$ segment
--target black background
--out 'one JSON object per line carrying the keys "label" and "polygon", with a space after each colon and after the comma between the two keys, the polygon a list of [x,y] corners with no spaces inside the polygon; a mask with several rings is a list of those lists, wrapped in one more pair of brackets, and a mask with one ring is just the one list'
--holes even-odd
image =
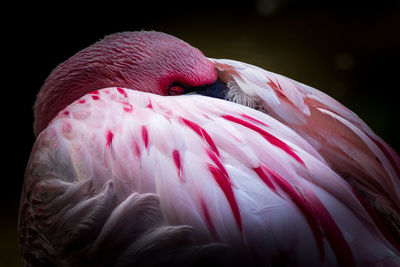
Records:
{"label": "black background", "polygon": [[45,5],[17,3],[13,6],[3,7],[2,24],[2,70],[2,123],[4,159],[2,181],[2,216],[0,232],[0,266],[21,266],[17,244],[16,230],[17,212],[24,172],[34,140],[32,129],[32,107],[37,93],[47,76],[53,68],[81,49],[113,32],[142,29],[163,31],[179,37],[202,50],[206,56],[218,58],[229,58],[247,62],[290,77],[326,92],[350,108],[369,124],[373,130],[400,152],[398,106],[400,47],[400,8],[399,1],[354,2],[350,1],[276,0],[254,1],[237,2],[227,1],[146,2],[138,4],[133,1],[128,5],[113,1],[88,4],[54,1],[52,5]]}

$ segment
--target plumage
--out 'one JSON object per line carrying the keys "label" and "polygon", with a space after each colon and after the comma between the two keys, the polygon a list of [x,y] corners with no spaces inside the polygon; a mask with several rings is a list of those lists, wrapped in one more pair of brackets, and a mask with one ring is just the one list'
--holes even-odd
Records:
{"label": "plumage", "polygon": [[[247,104],[272,116],[291,128],[304,138],[322,155],[329,165],[353,186],[376,210],[385,220],[398,240],[400,239],[400,179],[400,159],[397,153],[370,129],[358,116],[330,97],[315,89],[277,74],[272,73],[251,65],[231,60],[214,60],[221,76],[227,81],[235,83],[242,91],[236,92],[234,102],[245,104],[240,100],[250,97],[259,101],[256,105]],[[239,94],[246,94],[240,98]]]}
{"label": "plumage", "polygon": [[[282,265],[305,266],[319,265],[334,266],[395,266],[400,264],[400,247],[397,239],[399,187],[399,156],[354,114],[321,92],[286,78],[237,61],[208,59],[216,69],[216,74],[204,63],[202,76],[209,70],[213,82],[217,76],[227,85],[226,101],[196,94],[167,96],[154,88],[142,88],[136,84],[133,88],[115,87],[84,89],[84,94],[60,109],[58,113],[38,135],[26,171],[20,209],[19,230],[21,247],[26,265],[99,266],[155,266],[168,265],[191,266],[216,265],[271,266]],[[124,33],[136,39],[151,38],[146,32]],[[189,88],[208,86],[209,79],[201,78]],[[383,200],[381,207],[369,197],[375,194]],[[145,47],[139,46],[139,56],[145,52]],[[59,75],[56,70],[47,82]],[[386,216],[382,222],[376,212]],[[188,65],[197,64],[191,58]],[[44,93],[54,92],[56,88]]]}

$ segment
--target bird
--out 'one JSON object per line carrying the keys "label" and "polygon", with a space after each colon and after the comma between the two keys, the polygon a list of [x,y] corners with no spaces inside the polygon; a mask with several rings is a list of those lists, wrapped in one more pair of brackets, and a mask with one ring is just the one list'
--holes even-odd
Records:
{"label": "bird", "polygon": [[243,62],[226,59],[207,58],[200,50],[169,34],[144,30],[133,32],[121,32],[108,35],[64,61],[51,72],[38,93],[34,106],[34,133],[36,138],[25,173],[19,209],[18,234],[21,253],[25,266],[331,266],[400,266],[400,157],[394,149],[372,131],[357,115],[323,92],[291,79]]}

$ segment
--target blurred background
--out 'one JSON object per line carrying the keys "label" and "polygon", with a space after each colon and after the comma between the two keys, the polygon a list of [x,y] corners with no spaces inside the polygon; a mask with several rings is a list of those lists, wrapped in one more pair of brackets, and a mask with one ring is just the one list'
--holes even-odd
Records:
{"label": "blurred background", "polygon": [[22,266],[18,248],[16,228],[18,207],[24,172],[34,140],[32,129],[32,108],[36,95],[45,79],[53,68],[80,50],[109,34],[120,31],[149,30],[163,31],[181,38],[201,50],[207,57],[228,58],[247,62],[284,75],[319,89],[334,97],[355,112],[379,135],[394,147],[396,151],[400,152],[400,141],[398,137],[399,125],[398,77],[400,57],[400,1],[395,0],[365,1],[272,0],[228,1],[207,1],[163,2],[146,1],[139,4],[133,1],[128,5],[114,1],[89,4],[53,1],[52,5],[35,3],[30,6],[18,2],[13,6],[3,8],[2,24],[3,62],[6,72],[2,80],[6,82],[3,92],[2,111],[4,124],[6,161],[4,165],[2,195],[2,216],[0,228],[0,266]]}

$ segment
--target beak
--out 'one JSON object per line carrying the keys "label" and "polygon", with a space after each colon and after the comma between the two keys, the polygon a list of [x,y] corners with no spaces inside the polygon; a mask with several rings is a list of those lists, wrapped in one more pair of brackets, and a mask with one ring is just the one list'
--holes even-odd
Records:
{"label": "beak", "polygon": [[218,62],[214,59],[210,58],[208,59],[214,64],[217,75],[217,79],[214,83],[202,86],[196,87],[186,88],[187,94],[198,94],[202,95],[226,100],[227,98],[226,96],[230,89],[227,85],[228,82],[233,80],[232,75],[237,73],[232,66]]}
{"label": "beak", "polygon": [[240,77],[240,76],[233,66],[229,65],[230,64],[223,62],[219,62],[218,60],[211,58],[207,58],[214,64],[217,74],[218,78],[214,83],[204,86],[202,86],[200,90],[193,90],[192,93],[199,94],[212,97],[226,100],[228,99],[226,96],[230,89],[227,85],[229,81],[234,81],[234,77]]}
{"label": "beak", "polygon": [[218,78],[214,83],[207,85],[199,87],[198,86],[198,90],[192,92],[195,94],[198,94],[215,98],[224,99],[225,99],[226,94],[228,91],[229,90],[227,86],[223,81]]}

